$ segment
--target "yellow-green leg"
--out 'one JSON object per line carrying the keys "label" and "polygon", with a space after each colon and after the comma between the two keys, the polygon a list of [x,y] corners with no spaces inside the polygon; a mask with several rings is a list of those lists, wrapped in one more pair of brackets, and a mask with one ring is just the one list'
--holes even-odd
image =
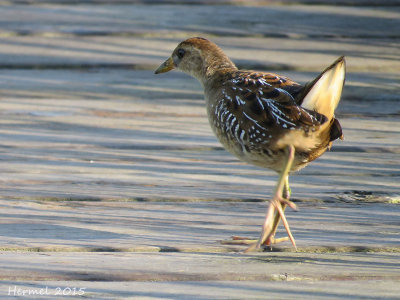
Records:
{"label": "yellow-green leg", "polygon": [[283,197],[289,193],[288,178],[294,158],[295,148],[291,145],[287,147],[287,155],[285,164],[279,178],[278,183],[275,189],[274,197],[270,202],[262,229],[260,237],[257,242],[249,247],[245,252],[253,251],[260,248],[266,242],[268,237],[274,236],[277,227],[281,218],[283,223],[283,224],[294,247],[297,249],[296,246],[295,241],[292,235],[287,221],[284,213],[284,209],[287,205],[296,210],[296,205]]}
{"label": "yellow-green leg", "polygon": [[[267,237],[264,243],[265,245],[269,245],[270,246],[273,244],[275,244],[286,241],[290,238],[286,237],[275,239],[275,234],[281,218],[279,213],[275,211],[275,214],[272,229],[270,233]],[[283,199],[288,200],[290,199],[291,191],[289,185],[289,176],[286,176],[283,189],[282,196]],[[286,203],[281,203],[282,209],[283,213],[284,212],[286,207]]]}

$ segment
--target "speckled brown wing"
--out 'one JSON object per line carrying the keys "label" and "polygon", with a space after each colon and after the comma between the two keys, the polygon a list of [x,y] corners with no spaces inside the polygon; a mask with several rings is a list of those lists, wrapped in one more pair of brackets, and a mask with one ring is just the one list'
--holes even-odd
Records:
{"label": "speckled brown wing", "polygon": [[272,73],[247,72],[248,76],[249,76],[254,79],[262,78],[263,79],[269,84],[276,88],[279,88],[289,92],[290,95],[292,95],[298,105],[299,104],[296,100],[297,96],[304,90],[304,86],[303,86],[298,83],[293,81],[289,78],[284,76]]}
{"label": "speckled brown wing", "polygon": [[326,117],[316,112],[307,110],[297,105],[293,97],[288,90],[293,89],[299,90],[302,86],[291,81],[284,77],[280,77],[273,74],[250,72],[243,72],[239,71],[232,74],[223,84],[223,95],[227,105],[232,113],[243,120],[241,126],[245,130],[249,132],[256,131],[262,131],[266,132],[280,130],[301,129],[307,132],[310,130],[314,131],[318,129],[320,125],[327,121]]}
{"label": "speckled brown wing", "polygon": [[[271,73],[250,73],[249,75],[252,77],[262,76],[268,83],[277,88],[285,89],[294,99],[297,105],[301,105],[304,97],[308,92],[313,85],[321,76],[326,70],[314,80],[304,86],[299,84],[284,76],[279,75]],[[343,135],[341,126],[339,122],[336,118],[333,118],[330,128],[330,141],[333,141],[339,138],[343,140]],[[322,114],[314,115],[319,118],[324,117]],[[336,64],[334,62],[327,70]],[[325,121],[323,120],[318,121],[322,124]],[[313,114],[316,112],[310,112]]]}

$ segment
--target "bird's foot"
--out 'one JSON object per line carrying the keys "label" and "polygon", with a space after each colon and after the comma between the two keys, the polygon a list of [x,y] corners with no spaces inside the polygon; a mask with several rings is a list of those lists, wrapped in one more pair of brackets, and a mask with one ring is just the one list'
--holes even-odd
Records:
{"label": "bird's foot", "polygon": [[[279,190],[274,196],[270,203],[260,237],[257,242],[250,245],[251,246],[244,251],[247,252],[256,251],[262,248],[262,246],[271,246],[278,243],[286,241],[290,239],[294,247],[297,249],[296,246],[295,241],[292,235],[287,221],[284,212],[285,207],[288,206],[293,209],[297,210],[297,206],[292,202],[287,199],[285,199],[280,196],[282,194]],[[275,239],[275,234],[277,226],[280,220],[281,220],[287,232],[288,236],[283,238]]]}
{"label": "bird's foot", "polygon": [[289,237],[276,238],[272,236],[270,238],[265,241],[263,245],[270,246],[272,246],[274,244],[278,244],[289,240]]}
{"label": "bird's foot", "polygon": [[254,239],[246,237],[236,236],[232,236],[232,238],[227,240],[223,240],[222,239],[221,244],[232,245],[250,245],[255,243],[256,241],[257,243],[257,239]]}
{"label": "bird's foot", "polygon": [[257,251],[264,251],[268,246],[272,251],[272,245],[274,245],[290,240],[290,238],[288,237],[283,237],[279,238],[269,237],[265,242],[260,245],[258,245],[258,240],[245,240],[246,243],[236,243],[234,244],[245,245],[250,245],[248,248],[243,251],[245,253]]}
{"label": "bird's foot", "polygon": [[[247,237],[236,236],[232,236],[232,238],[231,239],[223,240],[222,239],[221,244],[228,245],[252,245],[257,243],[259,239],[255,239]],[[272,246],[272,245],[287,241],[289,240],[289,237],[276,238],[276,239],[272,236],[263,243],[263,246]]]}

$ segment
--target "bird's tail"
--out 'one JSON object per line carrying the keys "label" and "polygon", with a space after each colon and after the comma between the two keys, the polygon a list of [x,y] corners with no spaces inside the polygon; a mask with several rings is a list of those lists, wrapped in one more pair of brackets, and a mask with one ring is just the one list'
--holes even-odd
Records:
{"label": "bird's tail", "polygon": [[312,110],[324,115],[330,120],[334,117],[334,112],[340,100],[341,95],[345,80],[345,60],[343,55],[330,66],[326,69],[310,83],[306,85],[303,95],[305,95],[301,104],[302,107],[307,109]]}

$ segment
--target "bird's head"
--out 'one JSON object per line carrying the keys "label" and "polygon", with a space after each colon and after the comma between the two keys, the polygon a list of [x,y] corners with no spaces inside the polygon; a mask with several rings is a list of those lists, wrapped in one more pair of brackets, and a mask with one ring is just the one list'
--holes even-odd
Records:
{"label": "bird's head", "polygon": [[196,78],[201,82],[203,82],[212,76],[216,70],[223,69],[229,69],[236,68],[232,61],[228,58],[218,46],[212,42],[204,38],[198,37],[194,37],[186,40],[180,43],[175,49],[172,54],[155,72],[155,74],[164,73],[176,68]]}

